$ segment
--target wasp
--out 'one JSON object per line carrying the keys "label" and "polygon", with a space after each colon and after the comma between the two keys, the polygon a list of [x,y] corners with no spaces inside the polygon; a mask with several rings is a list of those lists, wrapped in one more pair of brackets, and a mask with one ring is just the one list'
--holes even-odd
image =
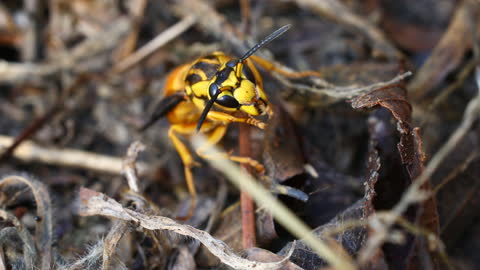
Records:
{"label": "wasp", "polygon": [[[265,129],[266,123],[252,117],[266,114],[269,118],[274,115],[263,87],[262,78],[252,59],[255,59],[255,63],[268,70],[275,69],[274,65],[261,58],[252,56],[256,51],[287,31],[291,25],[287,25],[280,28],[255,45],[240,58],[234,58],[217,51],[176,68],[167,75],[164,92],[165,96],[159,104],[148,122],[143,126],[142,130],[147,128],[160,118],[166,115],[171,125],[168,134],[184,165],[184,173],[188,190],[191,195],[190,215],[192,214],[196,204],[196,193],[191,168],[197,165],[190,151],[181,138],[191,136],[198,132],[206,136],[209,145],[194,150],[199,157],[207,159],[225,158],[243,164],[247,164],[256,169],[262,175],[265,170],[262,164],[252,158],[232,155],[226,152],[218,156],[209,156],[205,152],[208,146],[217,144],[225,135],[228,125],[235,122],[248,124],[261,129]],[[291,77],[301,77],[311,75],[309,74],[282,72]],[[237,111],[243,112],[244,117],[238,116]]]}

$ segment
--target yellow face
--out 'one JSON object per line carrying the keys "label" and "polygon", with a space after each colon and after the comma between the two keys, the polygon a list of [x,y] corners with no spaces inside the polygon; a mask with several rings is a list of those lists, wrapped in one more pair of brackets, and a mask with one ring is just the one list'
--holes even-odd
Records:
{"label": "yellow face", "polygon": [[208,99],[215,99],[215,105],[227,111],[233,111],[240,110],[245,112],[250,115],[260,115],[265,113],[268,109],[267,97],[263,89],[261,78],[258,72],[250,61],[243,63],[234,60],[230,60],[223,63],[216,74],[210,79],[208,86]]}

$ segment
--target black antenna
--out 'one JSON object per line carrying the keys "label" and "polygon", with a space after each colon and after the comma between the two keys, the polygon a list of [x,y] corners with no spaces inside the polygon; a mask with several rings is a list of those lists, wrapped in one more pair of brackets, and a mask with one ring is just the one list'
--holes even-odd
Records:
{"label": "black antenna", "polygon": [[197,134],[205,120],[207,115],[217,98],[221,91],[218,91],[207,103],[200,117],[196,128],[196,129]]}
{"label": "black antenna", "polygon": [[292,26],[289,24],[278,29],[272,33],[260,42],[253,47],[239,59],[239,62],[243,62],[245,60],[253,54],[259,49],[263,47],[279,36],[286,32]]}

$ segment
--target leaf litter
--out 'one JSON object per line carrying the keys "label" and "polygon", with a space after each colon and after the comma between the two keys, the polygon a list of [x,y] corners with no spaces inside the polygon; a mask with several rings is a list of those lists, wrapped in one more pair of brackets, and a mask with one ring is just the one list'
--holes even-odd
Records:
{"label": "leaf litter", "polygon": [[[172,2],[136,0],[114,6],[106,2],[79,1],[46,5],[31,0],[23,6],[7,0],[0,5],[0,150],[0,217],[0,264],[2,268],[36,269],[198,269],[204,267],[231,267],[237,269],[440,269],[477,269],[480,263],[474,251],[480,248],[478,225],[478,123],[479,109],[478,34],[479,2],[444,0],[431,11],[425,1],[291,1],[286,2],[216,1],[214,5],[205,1],[184,0]],[[255,228],[258,248],[243,249],[238,189],[224,181],[234,177],[216,162],[194,169],[195,183],[199,192],[199,205],[190,221],[176,221],[190,201],[185,188],[182,164],[168,140],[168,124],[164,119],[141,134],[138,130],[162,94],[165,77],[173,68],[215,49],[238,56],[268,32],[287,23],[293,29],[257,54],[278,66],[278,72],[260,71],[276,113],[264,132],[250,130],[251,156],[263,162],[268,172],[256,179],[295,214],[289,220],[300,219],[307,234],[298,233],[268,204],[257,203]],[[222,144],[227,151],[237,152],[239,132],[233,125]],[[312,70],[307,77],[287,78],[294,70]]]}

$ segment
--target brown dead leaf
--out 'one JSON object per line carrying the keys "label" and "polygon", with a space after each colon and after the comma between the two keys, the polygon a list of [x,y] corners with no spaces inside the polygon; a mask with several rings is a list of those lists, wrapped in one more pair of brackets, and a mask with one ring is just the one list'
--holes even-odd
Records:
{"label": "brown dead leaf", "polygon": [[297,133],[295,125],[291,118],[281,105],[274,106],[274,115],[267,126],[264,139],[265,148],[263,156],[264,164],[270,177],[278,182],[282,182],[295,176],[306,173],[305,172],[304,166],[306,162],[302,148],[300,137]]}
{"label": "brown dead leaf", "polygon": [[[372,210],[390,209],[399,201],[403,193],[408,187],[421,173],[423,169],[424,157],[421,140],[417,130],[411,127],[411,106],[406,97],[406,90],[400,84],[390,87],[378,89],[367,94],[352,99],[352,108],[371,108],[377,106],[385,108],[375,112],[369,119],[371,138],[371,147],[369,159],[369,175],[367,176],[366,191],[367,203],[373,198],[373,209],[367,205],[368,214],[373,214]],[[420,242],[415,240],[412,236],[408,236],[403,245],[394,245],[388,244],[383,247],[384,255],[388,264],[395,261],[395,265],[405,267],[415,265],[419,268],[418,261],[409,256],[414,249],[418,250]],[[411,208],[405,213],[404,217],[421,226],[428,225],[434,234],[438,232],[438,215],[434,198],[430,198],[419,208]],[[429,186],[425,184],[424,188],[429,190]],[[392,124],[394,119],[397,124]],[[399,258],[404,258],[402,262]]]}

